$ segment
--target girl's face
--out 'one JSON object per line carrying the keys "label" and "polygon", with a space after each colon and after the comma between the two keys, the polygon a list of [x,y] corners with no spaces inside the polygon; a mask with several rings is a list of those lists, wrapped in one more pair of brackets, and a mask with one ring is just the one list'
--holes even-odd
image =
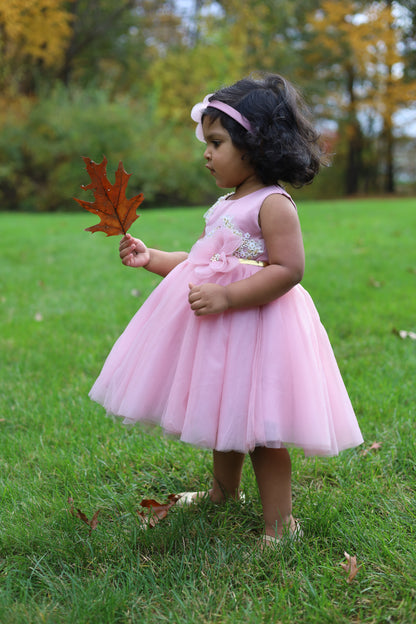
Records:
{"label": "girl's face", "polygon": [[258,181],[254,169],[247,159],[243,158],[244,152],[235,147],[228,132],[222,125],[219,118],[212,122],[208,116],[205,116],[203,120],[202,125],[206,146],[204,157],[207,161],[206,167],[210,170],[211,174],[215,177],[217,185],[221,188],[236,188],[241,186],[250,182]]}

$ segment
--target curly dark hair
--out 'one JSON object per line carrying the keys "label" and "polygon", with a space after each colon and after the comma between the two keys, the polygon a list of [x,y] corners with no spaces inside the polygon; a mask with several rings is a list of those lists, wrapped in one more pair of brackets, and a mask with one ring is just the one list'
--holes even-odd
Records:
{"label": "curly dark hair", "polygon": [[237,122],[223,112],[208,106],[203,113],[203,118],[206,114],[213,121],[219,118],[223,126],[229,133],[233,143],[237,148],[245,151],[257,174],[264,184],[271,185],[287,182],[297,188],[312,181],[324,161],[322,149],[319,142],[319,135],[311,123],[309,110],[297,89],[279,74],[264,74],[261,79],[245,78],[228,87],[221,88],[211,96],[209,100],[218,100],[232,106],[248,119],[253,129],[251,134]]}

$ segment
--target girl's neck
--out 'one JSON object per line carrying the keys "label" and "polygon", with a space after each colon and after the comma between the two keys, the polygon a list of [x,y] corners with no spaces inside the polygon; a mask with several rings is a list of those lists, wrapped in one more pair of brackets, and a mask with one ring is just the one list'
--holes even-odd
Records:
{"label": "girl's neck", "polygon": [[246,180],[235,188],[234,193],[230,197],[230,199],[239,199],[256,191],[260,189],[266,187],[258,178],[254,177],[255,178],[250,178]]}

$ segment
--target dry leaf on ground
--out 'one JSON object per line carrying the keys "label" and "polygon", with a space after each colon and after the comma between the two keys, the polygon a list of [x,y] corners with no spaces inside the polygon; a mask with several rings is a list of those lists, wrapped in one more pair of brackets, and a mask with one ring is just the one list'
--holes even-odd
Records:
{"label": "dry leaf on ground", "polygon": [[91,532],[97,528],[98,522],[98,517],[101,510],[97,510],[90,521],[87,516],[79,509],[74,507],[74,503],[73,499],[69,496],[68,501],[70,505],[69,513],[75,517],[77,517],[83,521],[83,522],[89,526],[89,535],[91,535]]}
{"label": "dry leaf on ground", "polygon": [[162,519],[166,517],[169,511],[175,504],[180,497],[171,493],[168,497],[168,502],[164,504],[159,503],[153,499],[143,499],[140,504],[144,509],[143,511],[137,510],[137,512],[140,522],[145,526],[152,528]]}
{"label": "dry leaf on ground", "polygon": [[357,574],[361,566],[357,566],[357,561],[355,556],[351,556],[346,552],[343,553],[348,563],[340,563],[341,567],[348,573],[347,583],[351,583]]}
{"label": "dry leaf on ground", "polygon": [[375,442],[367,449],[365,449],[361,451],[361,455],[365,456],[366,455],[371,451],[377,452],[378,451],[381,449],[381,443]]}

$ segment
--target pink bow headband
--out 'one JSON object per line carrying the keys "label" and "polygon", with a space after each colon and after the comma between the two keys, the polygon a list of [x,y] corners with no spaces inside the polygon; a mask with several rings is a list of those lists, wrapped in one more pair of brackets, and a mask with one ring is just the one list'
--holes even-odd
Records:
{"label": "pink bow headband", "polygon": [[217,100],[208,101],[213,94],[208,94],[203,101],[196,104],[192,109],[191,114],[191,118],[198,124],[195,132],[197,137],[201,142],[205,142],[202,127],[202,116],[203,112],[208,106],[214,108],[223,112],[236,121],[248,131],[248,132],[253,133],[252,127],[249,121],[239,112],[231,106]]}

